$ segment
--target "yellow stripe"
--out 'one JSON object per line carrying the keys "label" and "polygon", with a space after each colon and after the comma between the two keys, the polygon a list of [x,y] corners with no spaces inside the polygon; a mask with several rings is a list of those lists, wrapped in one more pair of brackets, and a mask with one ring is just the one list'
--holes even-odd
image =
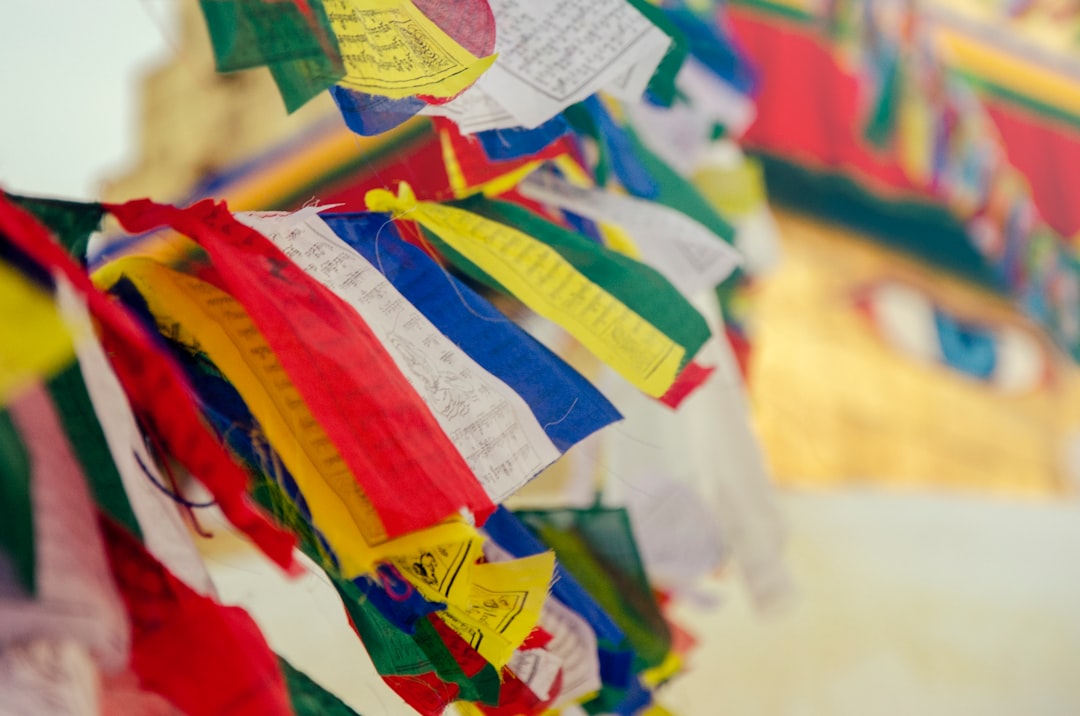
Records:
{"label": "yellow stripe", "polygon": [[458,208],[430,202],[417,202],[410,187],[402,181],[398,197],[383,189],[369,191],[365,200],[372,211],[391,211],[417,221],[490,276],[536,313],[562,326],[593,353],[648,395],[659,398],[674,382],[686,350],[614,296],[590,280],[553,248],[514,228]]}
{"label": "yellow stripe", "polygon": [[936,31],[936,38],[946,55],[949,67],[983,78],[1007,90],[1070,113],[1080,116],[1080,84],[1067,76],[1030,61],[1022,59],[952,30],[942,28]]}

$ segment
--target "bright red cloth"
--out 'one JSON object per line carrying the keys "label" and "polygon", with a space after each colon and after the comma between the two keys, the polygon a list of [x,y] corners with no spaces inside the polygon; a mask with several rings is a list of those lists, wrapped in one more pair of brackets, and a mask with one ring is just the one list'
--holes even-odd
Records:
{"label": "bright red cloth", "polygon": [[224,606],[191,590],[150,555],[133,537],[107,518],[100,519],[113,574],[125,602],[132,627],[131,668],[143,689],[160,695],[188,716],[286,716],[292,714],[291,702],[276,659],[252,618],[241,608]]}

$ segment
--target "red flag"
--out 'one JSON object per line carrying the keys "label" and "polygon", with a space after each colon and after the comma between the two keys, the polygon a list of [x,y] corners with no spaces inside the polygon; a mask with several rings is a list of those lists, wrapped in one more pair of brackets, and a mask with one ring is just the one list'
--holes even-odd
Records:
{"label": "red flag", "polygon": [[0,191],[0,233],[19,250],[43,267],[63,276],[83,298],[100,327],[102,342],[111,358],[118,377],[135,409],[161,438],[169,452],[196,478],[206,486],[229,521],[246,534],[272,559],[285,568],[291,568],[295,537],[272,525],[246,497],[247,477],[202,421],[191,397],[193,393],[180,369],[143,328],[120,304],[109,299],[92,284],[88,276],[33,217],[8,201]]}
{"label": "red flag", "polygon": [[226,289],[246,307],[286,371],[372,502],[390,538],[428,527],[468,508],[481,523],[495,509],[475,476],[369,327],[351,307],[311,277],[259,233],[235,220],[224,205],[205,200],[185,210],[141,200],[109,207],[127,230],[141,232],[168,225],[195,240],[210,256]]}
{"label": "red flag", "polygon": [[188,716],[257,716],[292,715],[287,689],[276,659],[252,618],[241,608],[224,606],[191,590],[150,555],[132,536],[105,517],[100,522],[113,574],[125,602],[132,627],[131,668],[143,688],[166,699]]}

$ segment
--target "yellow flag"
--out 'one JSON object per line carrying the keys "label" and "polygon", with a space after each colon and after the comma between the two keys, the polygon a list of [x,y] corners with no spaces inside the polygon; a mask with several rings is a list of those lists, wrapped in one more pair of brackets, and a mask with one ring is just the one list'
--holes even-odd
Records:
{"label": "yellow flag", "polygon": [[197,278],[174,271],[147,258],[131,257],[119,260],[94,278],[106,286],[123,276],[135,284],[157,322],[170,337],[205,354],[238,391],[303,494],[315,524],[336,554],[342,575],[349,578],[372,573],[378,563],[391,563],[426,600],[446,603],[453,617],[446,622],[479,646],[481,655],[502,667],[536,624],[554,569],[553,553],[498,564],[475,564],[482,553],[482,538],[474,527],[458,518],[388,541],[374,508],[296,389],[247,312],[232,296]]}
{"label": "yellow flag", "polygon": [[438,613],[450,627],[472,645],[490,663],[500,670],[508,663],[513,653],[525,640],[539,621],[541,612],[554,571],[555,559],[554,553],[550,551],[510,561],[478,564],[473,567],[468,603],[464,607],[451,603],[445,612]]}
{"label": "yellow flag", "polygon": [[532,310],[562,326],[599,358],[649,395],[661,397],[674,381],[685,355],[685,349],[601,287],[591,281],[553,248],[514,228],[458,208],[431,202],[418,202],[407,184],[402,182],[397,196],[384,189],[370,190],[364,200],[371,211],[391,212],[417,221],[507,289]]}
{"label": "yellow flag", "polygon": [[453,97],[469,87],[495,60],[495,55],[480,59],[467,51],[429,19],[409,0],[324,0],[325,9],[338,40],[346,72],[339,84],[351,89],[392,98],[402,98],[420,94],[443,98]]}
{"label": "yellow flag", "polygon": [[672,678],[681,670],[683,665],[682,659],[675,651],[669,651],[663,662],[655,667],[648,669],[641,673],[641,679],[645,686],[654,689]]}
{"label": "yellow flag", "polygon": [[7,264],[0,263],[0,374],[0,407],[4,406],[23,387],[31,382],[49,378],[72,360],[74,355],[70,329],[61,317],[51,296]]}
{"label": "yellow flag", "polygon": [[[388,541],[375,509],[336,448],[315,418],[246,311],[232,296],[199,279],[175,271],[146,258],[132,257],[119,260],[94,276],[95,281],[106,287],[123,275],[136,285],[158,323],[176,340],[205,354],[236,388],[303,494],[315,524],[338,557],[342,574],[348,578],[371,572],[379,561],[400,561],[405,556],[436,552],[445,545],[480,539],[474,528],[457,519]],[[419,589],[422,582],[413,572],[401,570]]]}

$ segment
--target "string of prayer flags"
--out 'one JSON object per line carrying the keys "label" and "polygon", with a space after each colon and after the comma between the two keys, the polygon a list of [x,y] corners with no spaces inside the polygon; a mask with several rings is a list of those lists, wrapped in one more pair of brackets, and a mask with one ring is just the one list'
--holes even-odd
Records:
{"label": "string of prayer flags", "polygon": [[272,526],[249,502],[245,493],[247,480],[241,468],[233,462],[201,421],[190,399],[190,389],[176,365],[130,314],[95,288],[83,271],[30,215],[13,205],[0,194],[0,232],[16,249],[32,259],[37,266],[44,267],[65,279],[82,299],[99,327],[103,345],[111,357],[117,375],[136,411],[145,418],[148,426],[162,441],[169,452],[211,492],[227,519],[248,535],[269,557],[284,567],[292,566],[292,536]]}
{"label": "string of prayer flags", "polygon": [[443,431],[447,434],[494,503],[505,499],[551,463],[561,454],[545,433],[520,395],[485,369],[433,325],[427,317],[406,299],[372,263],[341,240],[317,214],[239,214],[238,219],[261,233],[300,264],[304,271],[355,309],[389,353],[402,373],[427,405]]}
{"label": "string of prayer flags", "polygon": [[[301,490],[306,491],[316,525],[327,537],[347,574],[366,569],[378,558],[392,564],[430,601],[447,602],[455,629],[466,632],[488,659],[498,662],[505,661],[538,619],[539,604],[550,580],[550,567],[532,564],[535,560],[496,566],[472,565],[478,555],[479,540],[465,523],[453,523],[414,533],[379,545],[358,562],[351,556],[363,551],[363,535],[355,535],[351,543],[338,538],[338,530],[323,520],[315,494],[301,481]],[[115,268],[153,298],[147,302],[151,312],[159,311],[155,304],[182,305],[182,300],[168,294],[171,271],[147,259],[132,258],[118,263]],[[212,357],[219,358],[221,354],[213,335],[204,331],[190,343],[201,345]],[[204,305],[230,311],[222,294],[207,290],[209,285],[201,292],[206,294]],[[178,338],[177,328],[185,324],[196,326],[214,325],[213,321],[187,321],[158,317]],[[507,585],[513,586],[514,600],[510,607],[489,606],[503,604]],[[189,284],[198,284],[198,278],[186,277]],[[175,284],[177,274],[172,274],[171,281]]]}
{"label": "string of prayer flags", "polygon": [[145,258],[132,257],[115,262],[97,280],[104,282],[123,277],[139,292],[160,330],[169,331],[173,340],[192,348],[198,348],[234,385],[303,494],[316,525],[332,545],[344,571],[356,575],[370,569],[373,559],[368,548],[387,539],[375,509],[319,422],[316,421],[250,317],[236,299],[212,285],[194,277],[183,275]]}
{"label": "string of prayer flags", "polygon": [[679,372],[710,334],[703,320],[663,278],[647,267],[598,246],[580,236],[549,223],[519,207],[474,197],[454,204],[418,203],[407,184],[400,184],[398,197],[385,190],[372,190],[366,198],[369,209],[390,212],[415,220],[451,252],[445,252],[467,273],[510,292],[535,311],[561,325],[598,356],[649,395],[662,396],[674,382]]}
{"label": "string of prayer flags", "polygon": [[[453,525],[444,526],[427,534],[420,532],[381,545],[378,553],[381,558],[394,565],[430,600],[446,601],[453,616],[454,627],[469,634],[491,660],[505,661],[531,628],[550,579],[550,567],[532,566],[530,561],[497,566],[473,565],[477,555],[478,541],[464,524],[457,524],[459,536],[454,538],[448,531]],[[130,259],[119,263],[128,278],[140,285],[138,266],[156,266],[156,274],[141,280],[142,289],[151,286],[159,292],[167,284],[168,270],[146,259]],[[507,598],[500,596],[508,584],[516,588],[511,614],[500,613],[496,606]],[[339,561],[345,566],[348,550],[357,551],[354,545],[342,545],[336,550]],[[216,354],[212,338],[204,333],[204,338],[195,340],[206,350]],[[222,306],[220,296],[207,298],[207,304]],[[181,323],[167,318],[164,325],[173,326],[173,334]],[[334,543],[334,532],[324,524],[322,529]],[[319,526],[319,513],[312,500],[313,513]],[[188,276],[190,282],[199,281]]]}
{"label": "string of prayer flags", "polygon": [[563,452],[589,435],[621,417],[592,384],[502,314],[486,300],[439,265],[420,249],[400,239],[396,226],[388,214],[370,213],[323,214],[322,218],[338,237],[383,273],[400,293],[426,316],[436,328],[485,369],[520,395],[552,443]]}
{"label": "string of prayer flags", "polygon": [[323,0],[341,50],[346,73],[337,82],[348,89],[394,98],[425,95],[437,98],[451,98],[465,90],[495,61],[494,56],[478,57],[462,46],[429,18],[410,0]]}
{"label": "string of prayer flags", "polygon": [[[269,440],[299,488],[305,506],[298,517],[311,519],[309,527],[324,536],[338,567],[347,578],[374,572],[379,561],[394,564],[429,601],[468,604],[472,564],[479,552],[479,539],[472,528],[460,521],[444,523],[388,541],[371,504],[286,377],[280,373],[280,365],[235,299],[194,277],[184,276],[144,258],[131,258],[116,263],[113,268],[140,290],[155,321],[183,345],[201,349],[235,385],[265,430]],[[236,417],[229,417],[229,424],[236,425]]]}
{"label": "string of prayer flags", "polygon": [[[346,303],[311,278],[263,236],[236,221],[224,207],[205,200],[184,211],[141,200],[110,208],[128,230],[142,231],[169,224],[200,244],[218,268],[217,276],[246,308],[300,394],[365,490],[389,538],[428,527],[466,509],[482,522],[494,507],[464,461],[366,325]],[[354,440],[355,426],[364,426],[364,443]],[[410,486],[410,495],[399,490],[401,483]],[[352,369],[361,361],[364,371]]]}
{"label": "string of prayer flags", "polygon": [[219,73],[267,65],[290,112],[330,87],[348,125],[363,135],[386,131],[418,112],[452,118],[465,133],[521,127],[532,130],[555,117],[565,108],[603,89],[622,99],[636,100],[648,89],[653,100],[668,106],[675,96],[675,77],[688,53],[688,43],[678,26],[660,9],[643,0],[595,0],[589,4],[565,0],[538,7],[516,0],[470,0],[449,5],[433,0],[200,0]]}

